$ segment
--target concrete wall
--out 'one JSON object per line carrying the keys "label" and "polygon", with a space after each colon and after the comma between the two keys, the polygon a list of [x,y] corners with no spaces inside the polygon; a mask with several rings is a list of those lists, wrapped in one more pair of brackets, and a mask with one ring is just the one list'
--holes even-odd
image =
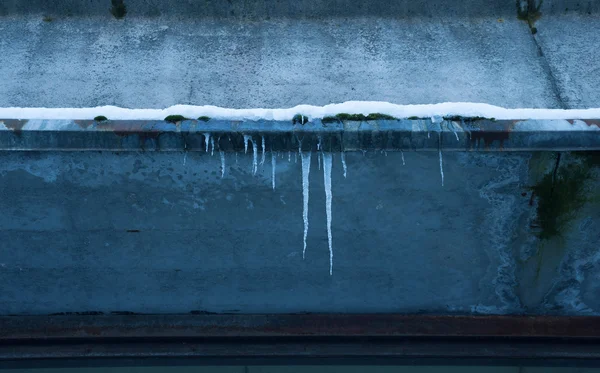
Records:
{"label": "concrete wall", "polygon": [[[301,163],[295,153],[276,153],[276,188],[272,188],[272,153],[257,154],[258,172],[252,174],[252,154],[226,152],[224,179],[219,155],[201,152],[28,152],[0,152],[0,236],[4,249],[0,251],[0,314],[37,314],[90,311],[124,311],[154,313],[182,313],[198,310],[214,312],[337,312],[532,313],[577,314],[599,313],[600,264],[597,249],[600,243],[599,172],[594,154],[577,155],[549,152],[443,152],[444,185],[442,185],[438,152],[347,152],[347,178],[338,152],[333,155],[332,190],[333,273],[330,277],[323,164],[319,170],[318,153],[311,154],[309,220],[306,256],[303,260],[303,203]],[[567,184],[575,178],[580,188]]]}
{"label": "concrete wall", "polygon": [[[463,13],[462,6],[470,7],[471,2],[352,2],[355,6],[333,2],[314,2],[330,9],[301,6],[302,2],[269,2],[268,6],[277,6],[281,16],[259,17],[220,16],[205,18],[192,9],[173,10],[174,14],[158,16],[135,15],[138,8],[128,2],[129,13],[124,19],[116,19],[109,13],[110,2],[77,2],[80,15],[65,16],[66,5],[59,6],[54,2],[27,2],[27,12],[16,14],[16,9],[26,3],[3,1],[6,16],[0,16],[0,106],[37,107],[88,107],[111,105],[134,108],[162,108],[177,104],[213,105],[238,108],[263,107],[289,107],[301,104],[323,105],[351,100],[372,100],[406,104],[425,104],[443,102],[483,102],[506,107],[585,108],[597,106],[600,99],[599,49],[588,46],[600,45],[598,13],[545,11],[535,23],[535,36],[525,21],[517,19],[515,1],[485,3],[485,15]],[[258,6],[266,2],[214,2],[215,7]],[[198,2],[156,2],[157,6],[194,7]],[[416,3],[423,13],[418,17],[403,17]],[[556,2],[544,2],[543,7],[553,7]],[[309,10],[316,13],[295,17]]]}

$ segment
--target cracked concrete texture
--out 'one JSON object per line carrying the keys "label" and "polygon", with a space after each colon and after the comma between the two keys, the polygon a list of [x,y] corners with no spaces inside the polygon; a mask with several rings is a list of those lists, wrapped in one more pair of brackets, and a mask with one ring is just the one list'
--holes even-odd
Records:
{"label": "cracked concrete texture", "polygon": [[595,46],[600,45],[600,14],[584,15],[568,14],[559,16],[544,16],[536,23],[537,31],[536,37],[543,51],[564,100],[566,108],[587,108],[600,106],[600,49]]}
{"label": "cracked concrete texture", "polygon": [[302,20],[280,19],[259,22],[232,20],[201,20],[158,18],[129,18],[119,21],[109,18],[61,18],[45,23],[41,17],[2,17],[0,31],[4,36],[0,42],[0,75],[6,78],[0,81],[0,106],[77,107],[107,105],[130,107],[161,108],[176,104],[206,104],[238,108],[261,107],[286,107],[302,104],[322,105],[350,100],[374,100],[405,104],[422,104],[453,101],[483,102],[508,107],[560,108],[526,24],[513,18],[435,19],[336,18],[324,20]]}

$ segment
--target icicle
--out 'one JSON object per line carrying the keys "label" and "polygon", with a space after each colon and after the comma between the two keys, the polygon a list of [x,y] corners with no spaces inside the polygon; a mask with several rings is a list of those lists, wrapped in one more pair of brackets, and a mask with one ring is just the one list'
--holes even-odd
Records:
{"label": "icicle", "polygon": [[319,153],[317,153],[318,157],[318,169],[321,170],[321,157]]}
{"label": "icicle", "polygon": [[210,139],[210,133],[204,133],[205,141],[205,152],[208,152]]}
{"label": "icicle", "polygon": [[261,167],[264,164],[265,160],[265,140],[264,136],[260,136],[262,137],[262,148],[261,163]]}
{"label": "icicle", "polygon": [[183,166],[187,165],[186,164],[187,155],[187,151],[185,151],[184,154],[183,162]]}
{"label": "icicle", "polygon": [[214,142],[214,137],[211,137],[211,156],[214,156],[215,143]]}
{"label": "icicle", "polygon": [[454,125],[455,124],[451,121],[446,122],[448,123],[448,127],[451,127],[451,129],[455,135],[457,142],[460,141],[459,138],[459,137],[455,129]]}
{"label": "icicle", "polygon": [[461,118],[461,124],[463,131],[467,132],[470,140],[471,140],[471,131],[469,130],[465,130],[465,123],[464,119]]}
{"label": "icicle", "polygon": [[248,142],[251,141],[252,141],[252,137],[249,135],[244,135],[244,140],[245,154],[247,154],[248,148]]}
{"label": "icicle", "polygon": [[224,178],[225,170],[225,156],[224,151],[220,151],[221,167],[221,177]]}
{"label": "icicle", "polygon": [[402,158],[403,166],[405,166],[405,162],[404,155],[403,151],[401,149],[401,154]]}
{"label": "icicle", "polygon": [[332,275],[333,261],[332,233],[331,231],[332,211],[332,192],[331,181],[332,159],[333,158],[331,153],[322,153],[323,159],[324,183],[326,199],[326,206],[327,228],[328,239],[330,260],[330,275]]}
{"label": "icicle", "polygon": [[257,171],[258,152],[257,148],[257,144],[253,141],[252,140],[253,154],[253,174],[255,175]]}
{"label": "icicle", "polygon": [[439,149],[438,147],[439,153],[440,172],[441,176],[441,185],[444,186],[444,177],[442,160],[441,143],[441,133],[437,133],[439,134]]}
{"label": "icicle", "polygon": [[288,162],[291,162],[291,151],[289,151],[288,154]]}
{"label": "icicle", "polygon": [[343,150],[341,153],[341,158],[343,169],[343,175],[345,179],[347,175],[347,167],[346,162],[345,153]]}
{"label": "icicle", "polygon": [[428,134],[428,140],[430,137],[430,133],[428,130],[427,136]]}
{"label": "icicle", "polygon": [[238,163],[238,154],[236,150],[235,155],[235,159],[237,165]]}
{"label": "icicle", "polygon": [[319,135],[318,139],[317,150],[320,151],[321,147],[321,138]]}
{"label": "icicle", "polygon": [[276,156],[274,152],[272,151],[271,150],[272,155],[271,159],[272,163],[272,186],[273,190],[275,189],[275,185],[276,163]]}
{"label": "icicle", "polygon": [[305,256],[306,246],[306,242],[308,230],[308,213],[309,191],[309,177],[311,156],[311,152],[306,153],[302,153],[301,146],[300,144],[299,154],[300,153],[302,168],[302,176],[303,198],[303,220],[304,224],[303,247],[303,259]]}
{"label": "icicle", "polygon": [[295,162],[297,165],[297,153],[294,153]]}

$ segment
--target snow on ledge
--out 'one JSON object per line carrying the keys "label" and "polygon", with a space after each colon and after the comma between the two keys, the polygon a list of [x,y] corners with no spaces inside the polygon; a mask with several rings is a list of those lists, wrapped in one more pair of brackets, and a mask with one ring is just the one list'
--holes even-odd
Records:
{"label": "snow on ledge", "polygon": [[0,108],[0,118],[5,119],[73,120],[89,120],[101,115],[111,120],[162,120],[169,115],[181,115],[193,119],[202,116],[206,116],[216,119],[239,120],[291,120],[295,114],[301,114],[311,119],[317,119],[342,113],[355,114],[364,114],[377,113],[390,115],[398,118],[446,116],[479,117],[494,118],[499,120],[554,119],[600,119],[600,108],[580,109],[509,109],[482,103],[445,103],[421,105],[399,105],[386,102],[366,101],[349,101],[342,103],[322,106],[300,105],[291,108],[273,109],[235,109],[212,106],[174,105],[165,109],[130,109],[111,106],[103,106],[91,108],[20,108],[14,107]]}

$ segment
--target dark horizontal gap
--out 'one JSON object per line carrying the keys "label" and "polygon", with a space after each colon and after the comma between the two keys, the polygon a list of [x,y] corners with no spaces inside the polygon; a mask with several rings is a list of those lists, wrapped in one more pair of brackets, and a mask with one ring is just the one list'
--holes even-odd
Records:
{"label": "dark horizontal gap", "polygon": [[600,338],[558,337],[428,337],[421,336],[409,337],[377,336],[378,337],[358,336],[259,336],[200,337],[163,336],[159,337],[105,337],[41,338],[23,339],[0,338],[0,346],[5,345],[18,346],[23,345],[70,345],[91,344],[95,345],[120,344],[137,344],[141,343],[162,344],[178,343],[201,344],[289,344],[296,343],[315,344],[319,343],[332,344],[360,344],[364,343],[382,345],[445,343],[451,344],[459,342],[465,344],[472,343],[476,344],[481,343],[496,345],[542,343],[549,345],[547,346],[564,344],[593,345],[600,345]]}

